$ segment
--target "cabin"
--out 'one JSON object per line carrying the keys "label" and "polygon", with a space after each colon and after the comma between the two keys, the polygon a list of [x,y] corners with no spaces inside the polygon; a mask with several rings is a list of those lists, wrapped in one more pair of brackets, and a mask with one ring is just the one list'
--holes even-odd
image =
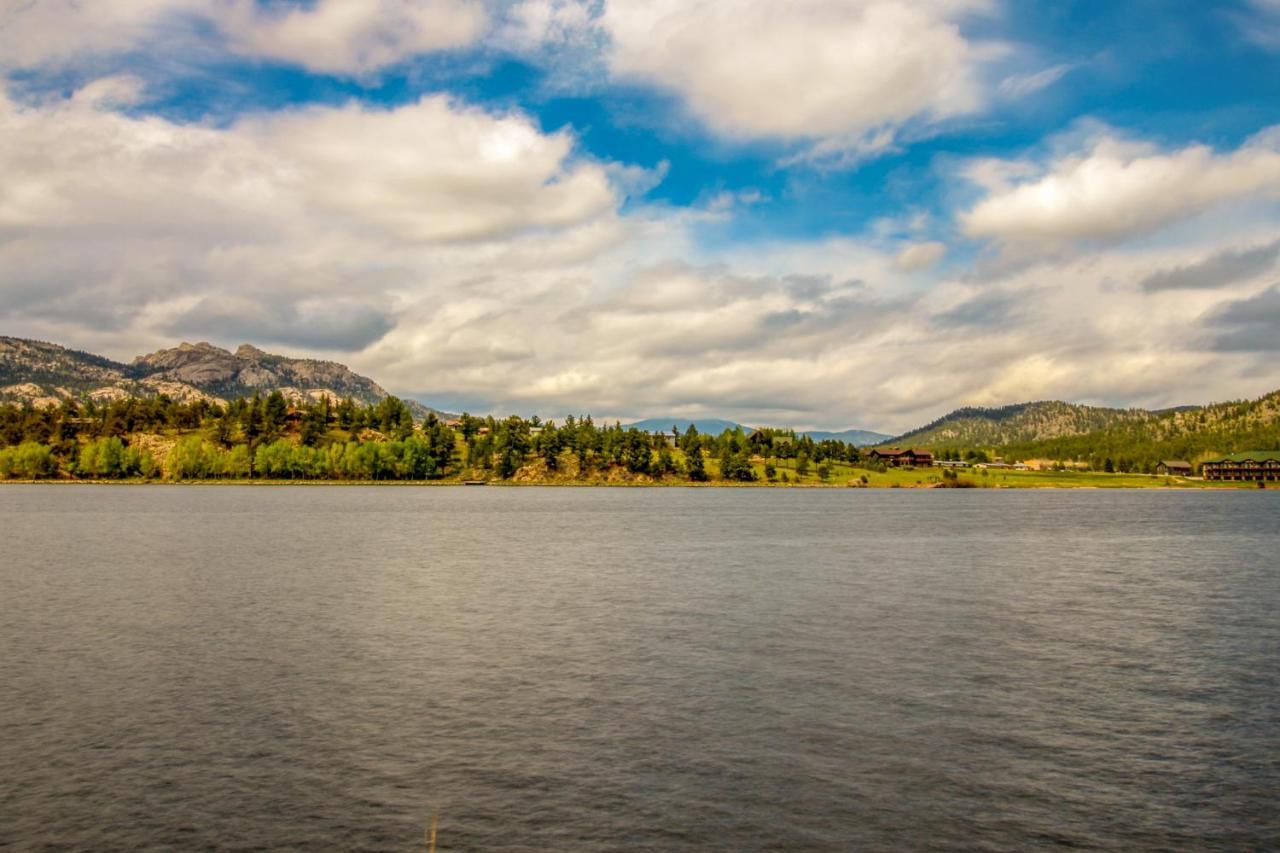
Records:
{"label": "cabin", "polygon": [[677,443],[677,438],[672,432],[652,431],[651,437],[656,447],[659,444],[665,444],[669,447],[676,447]]}
{"label": "cabin", "polygon": [[1204,461],[1202,465],[1203,476],[1208,480],[1247,481],[1280,481],[1280,451],[1249,451]]}
{"label": "cabin", "polygon": [[890,467],[931,467],[933,463],[933,455],[927,451],[920,451],[909,449],[874,449],[868,454],[868,458],[882,462]]}
{"label": "cabin", "polygon": [[1179,460],[1162,460],[1155,466],[1155,474],[1165,476],[1179,476],[1188,477],[1193,474],[1193,467],[1190,462]]}

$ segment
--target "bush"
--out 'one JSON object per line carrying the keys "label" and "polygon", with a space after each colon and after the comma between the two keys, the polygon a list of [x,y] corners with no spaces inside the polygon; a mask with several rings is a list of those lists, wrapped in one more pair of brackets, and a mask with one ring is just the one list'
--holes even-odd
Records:
{"label": "bush", "polygon": [[32,441],[26,441],[15,447],[11,447],[0,450],[0,477],[8,479],[43,479],[55,476],[58,471],[58,464],[49,446]]}
{"label": "bush", "polygon": [[150,453],[126,446],[119,437],[111,436],[93,440],[81,448],[75,467],[76,474],[83,477],[108,478],[120,478],[137,476],[152,477],[157,473],[158,467]]}

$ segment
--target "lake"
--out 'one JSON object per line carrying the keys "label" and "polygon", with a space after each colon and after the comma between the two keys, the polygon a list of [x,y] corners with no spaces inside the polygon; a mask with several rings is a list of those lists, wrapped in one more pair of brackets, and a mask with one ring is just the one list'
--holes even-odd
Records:
{"label": "lake", "polygon": [[23,850],[227,849],[420,850],[434,812],[440,851],[989,849],[1280,849],[1280,492],[478,488],[189,486],[8,486],[0,488],[0,844]]}

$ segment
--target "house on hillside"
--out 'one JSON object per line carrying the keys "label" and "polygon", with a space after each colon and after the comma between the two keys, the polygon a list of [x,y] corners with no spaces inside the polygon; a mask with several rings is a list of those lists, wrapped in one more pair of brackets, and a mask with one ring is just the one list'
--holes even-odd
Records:
{"label": "house on hillside", "polygon": [[874,449],[868,454],[868,458],[882,462],[890,467],[931,467],[933,463],[933,455],[927,451],[920,451],[909,449]]}
{"label": "house on hillside", "polygon": [[1280,481],[1280,451],[1248,451],[1205,461],[1202,465],[1202,472],[1206,480],[1263,481]]}
{"label": "house on hillside", "polygon": [[1179,460],[1162,460],[1155,466],[1155,474],[1165,476],[1180,476],[1187,477],[1193,474],[1193,467],[1190,462]]}

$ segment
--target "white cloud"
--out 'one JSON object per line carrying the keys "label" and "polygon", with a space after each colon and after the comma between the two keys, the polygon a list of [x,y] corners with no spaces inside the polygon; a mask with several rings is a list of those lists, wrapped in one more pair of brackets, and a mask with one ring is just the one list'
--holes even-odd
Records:
{"label": "white cloud", "polygon": [[992,47],[972,44],[960,31],[958,19],[987,5],[975,2],[897,2],[893,0],[714,0],[609,0],[600,21],[611,38],[608,60],[614,75],[656,84],[680,94],[694,114],[718,131],[734,136],[815,139],[864,139],[869,132],[917,118],[933,120],[977,110],[982,101],[981,67],[993,54]]}
{"label": "white cloud", "polygon": [[1040,91],[1053,85],[1068,73],[1077,67],[1073,64],[1058,64],[1038,71],[1013,74],[1001,81],[998,87],[998,92],[1006,98],[1015,99],[1023,98]]}
{"label": "white cloud", "polygon": [[129,50],[152,38],[161,39],[164,23],[185,12],[194,12],[206,4],[199,0],[52,0],[37,2],[7,2],[0,5],[0,66],[25,68],[80,61],[87,55],[97,55]]}
{"label": "white cloud", "polygon": [[209,30],[220,33],[232,50],[243,55],[280,60],[322,72],[363,75],[421,54],[475,44],[485,32],[488,18],[481,0],[318,0],[314,3],[265,5],[250,0],[42,0],[35,2],[12,2],[0,11],[0,67],[28,68],[83,63],[90,59],[145,48],[157,53],[180,48],[216,50],[222,46],[206,37]]}
{"label": "white cloud", "polygon": [[1228,201],[1280,194],[1280,132],[1275,127],[1250,139],[1234,151],[1219,153],[1201,144],[1170,151],[1158,151],[1154,146],[1126,141],[1107,131],[1090,141],[1084,150],[1068,153],[1048,163],[988,160],[971,164],[966,176],[985,190],[985,197],[959,218],[964,229],[971,237],[992,238],[1008,243],[1054,245],[1083,240],[1116,240],[1149,232],[1173,222],[1194,216]]}
{"label": "white cloud", "polygon": [[478,0],[320,0],[311,7],[265,8],[253,0],[240,0],[214,19],[230,38],[233,49],[242,53],[292,62],[316,71],[353,74],[367,73],[420,54],[471,45],[483,34],[488,17]]}
{"label": "white cloud", "polygon": [[939,242],[926,242],[907,245],[898,254],[895,259],[896,266],[901,270],[909,272],[923,270],[933,267],[945,254],[946,249],[945,245]]}
{"label": "white cloud", "polygon": [[532,52],[547,48],[581,45],[595,42],[595,5],[587,0],[522,0],[509,8],[506,23],[497,35],[497,41],[507,47],[520,52]]}
{"label": "white cloud", "polygon": [[243,117],[227,129],[177,124],[156,117],[132,118],[100,108],[103,93],[116,89],[116,81],[99,82],[66,101],[40,109],[3,101],[0,120],[7,144],[0,149],[0,170],[11,177],[0,186],[0,225],[25,228],[78,226],[127,229],[146,223],[162,232],[185,228],[224,228],[238,233],[258,231],[263,217],[279,216],[273,230],[294,231],[294,223],[358,232],[374,238],[429,242],[500,239],[532,229],[566,229],[612,211],[618,199],[602,165],[569,162],[574,142],[567,134],[542,134],[522,115],[495,115],[433,95],[399,108],[317,107]]}

